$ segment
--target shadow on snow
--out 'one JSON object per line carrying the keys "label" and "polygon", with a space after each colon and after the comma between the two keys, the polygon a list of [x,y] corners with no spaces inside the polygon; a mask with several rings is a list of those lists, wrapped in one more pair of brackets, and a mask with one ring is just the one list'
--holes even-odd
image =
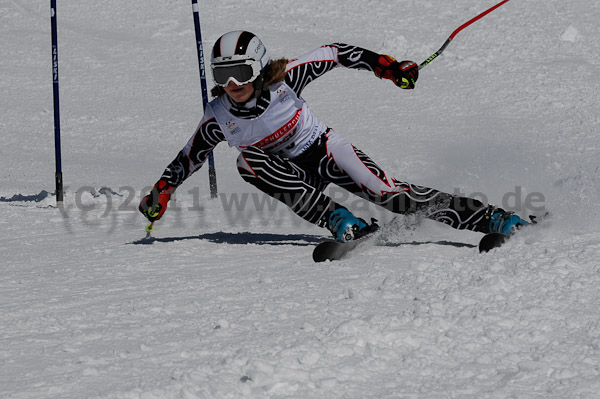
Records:
{"label": "shadow on snow", "polygon": [[191,240],[206,240],[215,243],[237,244],[242,245],[250,244],[263,245],[284,245],[307,246],[314,245],[324,240],[324,236],[300,234],[282,234],[260,233],[245,232],[235,233],[218,232],[190,236],[157,238],[159,237],[146,237],[128,244],[143,245],[152,244],[156,242],[163,243]]}
{"label": "shadow on snow", "polygon": [[[330,238],[317,235],[297,234],[284,234],[264,233],[242,232],[237,233],[217,232],[197,235],[176,237],[145,237],[127,244],[142,245],[147,245],[155,243],[165,243],[192,240],[205,240],[219,244],[228,244],[245,245],[249,244],[262,245],[272,245],[313,246]],[[376,242],[376,246],[392,247],[411,246],[430,245],[451,246],[459,248],[475,248],[476,245],[458,242],[448,241],[414,241],[410,242]]]}
{"label": "shadow on snow", "polygon": [[478,246],[476,245],[466,243],[443,240],[441,241],[423,241],[401,242],[379,242],[375,245],[378,246],[390,247],[413,246],[428,245],[430,244],[442,246],[450,246],[458,248],[475,248]]}

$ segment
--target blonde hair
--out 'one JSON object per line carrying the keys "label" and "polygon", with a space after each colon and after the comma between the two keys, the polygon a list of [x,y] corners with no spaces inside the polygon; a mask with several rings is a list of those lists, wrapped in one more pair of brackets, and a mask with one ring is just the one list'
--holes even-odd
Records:
{"label": "blonde hair", "polygon": [[[289,59],[281,58],[276,60],[271,60],[265,67],[263,71],[263,78],[264,80],[263,87],[267,87],[273,84],[279,83],[285,79],[286,73],[286,69]],[[225,94],[224,88],[220,86],[216,85],[211,90],[211,95],[215,98]]]}

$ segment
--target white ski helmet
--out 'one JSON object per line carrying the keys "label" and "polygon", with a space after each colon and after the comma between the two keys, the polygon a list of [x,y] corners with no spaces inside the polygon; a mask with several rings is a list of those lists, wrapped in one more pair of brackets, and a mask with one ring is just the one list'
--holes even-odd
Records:
{"label": "white ski helmet", "polygon": [[211,59],[211,65],[214,83],[219,86],[226,87],[231,80],[238,85],[246,84],[254,81],[260,76],[263,69],[267,64],[269,59],[266,49],[261,40],[255,35],[247,31],[240,31],[227,32],[219,38],[215,43],[212,50]]}

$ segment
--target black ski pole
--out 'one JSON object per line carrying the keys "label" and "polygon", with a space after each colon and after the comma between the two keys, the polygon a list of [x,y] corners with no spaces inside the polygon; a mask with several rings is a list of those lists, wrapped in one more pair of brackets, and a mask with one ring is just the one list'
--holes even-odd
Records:
{"label": "black ski pole", "polygon": [[62,207],[63,203],[63,183],[62,176],[61,153],[60,128],[59,95],[59,85],[58,54],[57,35],[56,0],[50,0],[51,12],[51,25],[52,47],[52,63],[53,85],[54,126],[55,144],[55,159],[56,169],[55,173],[56,195],[57,207]]}
{"label": "black ski pole", "polygon": [[476,16],[459,27],[452,33],[440,49],[426,60],[419,65],[419,70],[423,68],[440,55],[446,48],[458,33],[466,27],[480,19],[502,5],[508,2],[510,0],[504,0],[499,3]]}
{"label": "black ski pole", "polygon": [[[192,0],[192,5],[194,22],[196,39],[199,68],[204,110],[208,102],[208,96],[203,48],[200,25],[199,8],[196,0]],[[211,198],[217,198],[218,194],[217,185],[216,172],[213,152],[211,152],[208,157],[209,167],[209,181]]]}

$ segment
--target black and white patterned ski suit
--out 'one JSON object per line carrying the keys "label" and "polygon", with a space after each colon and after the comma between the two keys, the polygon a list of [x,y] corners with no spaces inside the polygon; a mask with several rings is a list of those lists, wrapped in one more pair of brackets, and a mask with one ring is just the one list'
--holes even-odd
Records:
{"label": "black and white patterned ski suit", "polygon": [[494,208],[476,200],[457,196],[400,181],[390,176],[370,158],[314,116],[301,96],[303,89],[318,77],[339,66],[373,71],[380,54],[361,48],[337,43],[317,49],[289,62],[284,81],[265,88],[258,97],[243,105],[235,104],[225,94],[210,102],[194,135],[166,169],[161,178],[175,188],[202,166],[209,154],[219,142],[226,141],[240,151],[236,166],[242,178],[262,191],[284,203],[295,213],[310,222],[326,228],[329,214],[340,206],[323,192],[331,182],[393,212],[402,214],[420,212],[426,217],[449,225],[457,229],[467,229],[485,233],[489,231],[489,216]]}

